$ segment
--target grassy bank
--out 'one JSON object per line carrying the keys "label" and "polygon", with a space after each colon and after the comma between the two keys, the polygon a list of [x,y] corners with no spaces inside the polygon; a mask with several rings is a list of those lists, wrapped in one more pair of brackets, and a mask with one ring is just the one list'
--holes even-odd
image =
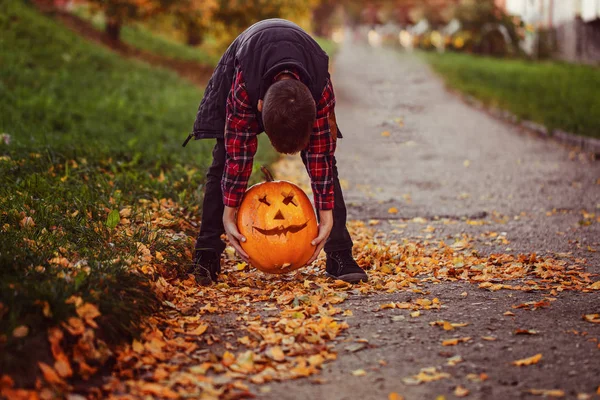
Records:
{"label": "grassy bank", "polygon": [[[205,169],[210,161],[211,143],[192,142],[185,149],[180,146],[191,127],[202,92],[171,72],[120,58],[106,49],[87,42],[60,25],[17,0],[0,2],[0,135],[0,351],[0,371],[16,371],[15,376],[30,380],[40,371],[32,359],[42,359],[51,365],[58,356],[48,346],[49,327],[61,327],[64,337],[56,342],[70,355],[68,347],[81,346],[71,371],[55,366],[63,379],[73,375],[87,375],[107,358],[106,342],[117,342],[136,333],[143,316],[157,308],[161,294],[149,287],[158,277],[173,274],[190,262],[191,238],[180,234],[183,230],[193,236],[196,228],[187,222],[199,213],[198,206]],[[264,145],[256,164],[272,162],[273,154]]]}
{"label": "grassy bank", "polygon": [[[123,26],[121,32],[121,40],[131,47],[151,53],[174,59],[188,61],[194,61],[200,63],[212,65],[218,62],[219,56],[210,53],[201,47],[193,47],[177,41],[171,38],[154,32],[140,23],[134,23]],[[100,13],[93,14],[86,5],[80,5],[74,8],[74,14],[91,23],[97,30],[105,30],[105,17]]]}
{"label": "grassy bank", "polygon": [[547,62],[536,63],[517,60],[503,60],[460,54],[447,53],[442,55],[438,54],[427,54],[423,56],[445,80],[450,87],[471,95],[488,105],[506,109],[520,118],[534,121],[542,124],[551,129],[559,129],[585,136],[600,137],[600,97],[597,89],[600,85],[600,70],[594,67],[561,63]]}

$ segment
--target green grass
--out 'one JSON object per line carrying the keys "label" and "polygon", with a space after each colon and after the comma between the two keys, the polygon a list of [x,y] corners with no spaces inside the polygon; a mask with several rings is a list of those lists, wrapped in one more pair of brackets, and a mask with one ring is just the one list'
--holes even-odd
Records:
{"label": "green grass", "polygon": [[[205,64],[214,65],[218,62],[220,56],[211,54],[201,47],[192,47],[165,36],[158,33],[151,32],[151,30],[143,25],[134,23],[122,27],[121,34],[121,40],[132,47],[165,57],[179,60],[190,61],[194,61]],[[104,30],[105,26],[105,21],[102,14],[91,14],[84,4],[75,8],[75,14],[82,18],[91,22],[93,26],[99,30]]]}
{"label": "green grass", "polygon": [[471,95],[488,105],[508,110],[520,118],[534,121],[542,124],[551,129],[559,129],[585,136],[600,138],[600,96],[597,91],[600,86],[600,70],[594,67],[554,62],[532,62],[517,60],[505,60],[480,57],[464,54],[449,53],[445,54],[427,54],[423,56],[445,80],[450,87]]}
{"label": "green grass", "polygon": [[334,57],[339,47],[339,45],[332,40],[321,37],[313,37],[322,48],[331,58]]}
{"label": "green grass", "polygon": [[[75,315],[74,305],[64,303],[72,295],[97,305],[102,315],[98,320],[103,339],[117,342],[138,332],[140,318],[154,310],[158,304],[147,282],[157,276],[133,273],[130,264],[137,251],[137,243],[143,243],[153,251],[163,251],[166,255],[165,265],[184,265],[189,262],[190,241],[169,239],[149,221],[151,216],[141,217],[127,229],[110,225],[108,214],[130,206],[134,213],[142,211],[144,200],[172,199],[178,203],[171,213],[177,217],[197,214],[205,168],[211,161],[211,142],[191,142],[185,149],[181,145],[192,125],[202,92],[171,72],[121,58],[108,50],[88,42],[17,0],[0,2],[0,134],[4,133],[0,145],[0,371],[26,369],[31,358],[43,356],[46,328]],[[274,153],[265,145],[255,160],[257,164],[274,161]],[[30,329],[25,338],[13,337],[13,329],[23,325]],[[47,302],[50,313],[42,311]],[[69,263],[57,262],[63,256]]]}

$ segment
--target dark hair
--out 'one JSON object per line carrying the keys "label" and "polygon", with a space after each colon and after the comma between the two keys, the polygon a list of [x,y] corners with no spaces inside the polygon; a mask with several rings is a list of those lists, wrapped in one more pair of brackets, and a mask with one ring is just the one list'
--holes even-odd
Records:
{"label": "dark hair", "polygon": [[265,131],[275,149],[279,152],[286,154],[294,154],[306,148],[309,142],[312,129],[316,116],[316,109],[315,102],[310,91],[306,85],[296,79],[285,79],[276,82],[270,86],[265,95],[263,103],[262,116]]}

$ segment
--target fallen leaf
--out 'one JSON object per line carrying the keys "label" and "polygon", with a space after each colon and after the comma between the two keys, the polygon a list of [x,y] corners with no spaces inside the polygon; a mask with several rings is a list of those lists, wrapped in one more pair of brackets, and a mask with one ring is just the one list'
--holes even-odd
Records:
{"label": "fallen leaf", "polygon": [[186,331],[185,334],[187,335],[198,336],[203,334],[207,330],[208,326],[209,325],[200,325],[194,329],[190,331]]}
{"label": "fallen leaf", "polygon": [[583,316],[583,318],[584,320],[591,323],[595,323],[600,324],[600,314],[587,314]]}
{"label": "fallen leaf", "polygon": [[462,357],[459,355],[455,355],[455,356],[448,358],[446,364],[450,366],[454,366],[464,361]]}
{"label": "fallen leaf", "polygon": [[280,362],[285,360],[285,355],[283,351],[280,346],[273,346],[275,347],[270,347],[265,353],[268,357],[276,361]]}
{"label": "fallen leaf", "polygon": [[14,329],[12,333],[13,337],[17,338],[21,338],[26,337],[29,333],[29,329],[27,326],[23,325],[22,325],[15,328]]}
{"label": "fallen leaf", "polygon": [[467,379],[474,382],[480,382],[484,381],[488,379],[488,375],[485,373],[476,374],[474,373],[470,373],[466,375],[466,377]]}
{"label": "fallen leaf", "polygon": [[165,398],[172,399],[176,399],[180,397],[178,394],[171,389],[165,386],[161,385],[157,383],[151,383],[147,382],[149,383],[144,383],[140,385],[140,389],[143,394],[152,395]]}
{"label": "fallen leaf", "polygon": [[564,397],[566,393],[562,390],[556,389],[547,390],[543,389],[529,389],[527,392],[534,395],[538,395],[548,397]]}
{"label": "fallen leaf", "polygon": [[456,339],[447,339],[442,341],[442,346],[453,346],[458,344],[459,342],[459,340],[455,338]]}
{"label": "fallen leaf", "polygon": [[464,337],[462,338],[456,338],[443,340],[442,343],[443,346],[452,346],[456,345],[461,342],[467,342],[471,340],[471,337]]}
{"label": "fallen leaf", "polygon": [[355,376],[363,376],[367,375],[366,371],[363,369],[359,369],[352,371],[352,375]]}
{"label": "fallen leaf", "polygon": [[526,366],[534,364],[536,364],[542,359],[542,355],[543,354],[539,353],[535,355],[534,356],[523,359],[517,360],[512,362],[513,365],[520,366]]}
{"label": "fallen leaf", "polygon": [[400,211],[395,207],[392,207],[388,209],[388,213],[391,214],[396,214]]}
{"label": "fallen leaf", "polygon": [[388,398],[388,400],[404,400],[404,397],[395,392],[391,392],[393,393],[389,393]]}
{"label": "fallen leaf", "polygon": [[83,319],[87,324],[94,328],[98,328],[98,326],[93,319],[101,315],[96,305],[89,303],[84,303],[75,309],[79,317]]}
{"label": "fallen leaf", "polygon": [[458,397],[466,397],[471,392],[466,388],[460,385],[456,387],[454,391],[454,395]]}
{"label": "fallen leaf", "polygon": [[383,131],[381,134],[382,137],[388,137],[390,136],[390,132],[388,131]]}
{"label": "fallen leaf", "polygon": [[221,362],[221,364],[222,364],[227,367],[232,365],[236,360],[235,355],[232,353],[228,351],[226,351],[223,355]]}
{"label": "fallen leaf", "polygon": [[510,311],[507,311],[502,315],[507,316],[515,316],[515,314],[514,313]]}
{"label": "fallen leaf", "polygon": [[436,381],[442,379],[448,378],[451,376],[447,373],[443,372],[438,372],[435,367],[427,367],[429,368],[424,368],[416,375],[410,377],[402,378],[403,382],[408,385],[416,385],[427,382]]}
{"label": "fallen leaf", "polygon": [[488,341],[496,341],[497,339],[496,337],[490,336],[483,336],[482,339]]}
{"label": "fallen leaf", "polygon": [[66,355],[63,352],[56,360],[54,364],[54,368],[58,375],[63,378],[67,378],[73,376],[73,371],[71,367],[70,363]]}
{"label": "fallen leaf", "polygon": [[539,332],[537,330],[531,329],[516,329],[514,332],[515,335],[522,334],[533,335],[537,335]]}
{"label": "fallen leaf", "polygon": [[41,370],[45,380],[50,384],[64,385],[64,381],[60,378],[56,371],[50,366],[42,362],[38,362],[38,365]]}

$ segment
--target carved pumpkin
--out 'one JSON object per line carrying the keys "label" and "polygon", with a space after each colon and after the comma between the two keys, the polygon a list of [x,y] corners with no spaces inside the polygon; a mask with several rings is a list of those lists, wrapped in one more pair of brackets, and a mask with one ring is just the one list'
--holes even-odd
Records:
{"label": "carved pumpkin", "polygon": [[237,225],[240,233],[246,237],[246,242],[242,242],[241,246],[248,255],[253,266],[264,272],[275,274],[286,273],[297,269],[305,265],[314,252],[315,248],[310,242],[318,235],[318,227],[315,213],[309,199],[301,189],[293,183],[285,181],[273,181],[270,173],[263,166],[263,171],[267,178],[267,182],[256,184],[247,190],[237,213]]}

